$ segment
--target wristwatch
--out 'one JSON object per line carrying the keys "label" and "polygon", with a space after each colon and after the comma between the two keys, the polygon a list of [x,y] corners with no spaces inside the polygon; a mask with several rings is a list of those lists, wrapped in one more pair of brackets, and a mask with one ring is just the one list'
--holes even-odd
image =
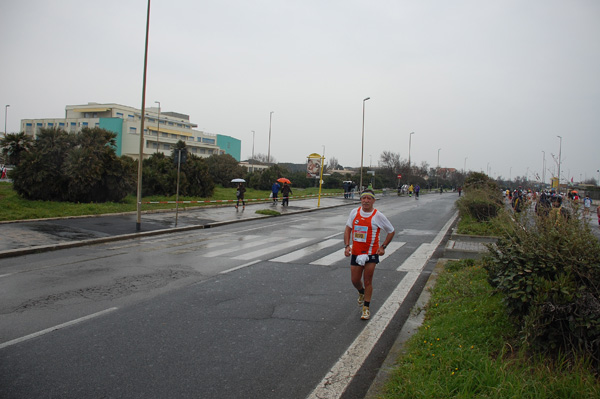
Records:
{"label": "wristwatch", "polygon": [[387,245],[383,244],[382,247],[384,249],[388,248],[387,247]]}

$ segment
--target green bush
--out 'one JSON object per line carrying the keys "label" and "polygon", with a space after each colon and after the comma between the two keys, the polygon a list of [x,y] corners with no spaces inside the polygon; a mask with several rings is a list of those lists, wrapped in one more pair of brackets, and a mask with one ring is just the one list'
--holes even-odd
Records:
{"label": "green bush", "polygon": [[481,222],[489,220],[496,217],[503,206],[503,202],[501,194],[496,183],[485,175],[481,173],[472,173],[465,182],[465,195],[457,202],[457,206],[462,216],[469,215]]}
{"label": "green bush", "polygon": [[499,240],[497,244],[490,247],[490,254],[485,259],[485,265],[491,285],[504,294],[504,301],[510,314],[520,329],[524,342],[543,351],[575,353],[582,352],[593,357],[596,361],[600,361],[600,243],[591,231],[589,225],[576,214],[567,218],[557,212],[546,216],[536,216],[525,214],[515,219],[513,228]]}
{"label": "green bush", "polygon": [[135,185],[135,164],[131,159],[117,157],[115,151],[115,134],[100,128],[85,128],[80,132],[72,134],[60,129],[42,129],[28,151],[20,154],[21,160],[12,172],[13,188],[23,199],[37,200],[79,202],[117,202],[123,200]]}

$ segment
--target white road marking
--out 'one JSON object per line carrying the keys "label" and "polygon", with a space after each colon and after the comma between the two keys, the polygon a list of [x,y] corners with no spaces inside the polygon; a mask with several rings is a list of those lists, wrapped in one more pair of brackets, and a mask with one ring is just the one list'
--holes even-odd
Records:
{"label": "white road marking", "polygon": [[54,331],[74,325],[102,315],[113,311],[118,309],[117,307],[113,307],[96,313],[73,320],[38,332],[34,333],[0,344],[0,349],[3,349],[7,347],[30,339],[35,338]]}
{"label": "white road marking", "polygon": [[263,260],[258,259],[256,260],[242,265],[223,271],[218,274],[226,274],[234,271],[237,270],[253,265],[262,261]]}
{"label": "white road marking", "polygon": [[420,271],[427,262],[441,242],[446,233],[455,220],[458,216],[458,212],[456,212],[443,227],[431,243],[427,243],[421,244],[417,250],[408,258],[406,259],[404,263],[397,268],[397,271],[419,270]]}
{"label": "white road marking", "polygon": [[[326,256],[309,263],[309,264],[313,265],[328,266],[343,260],[350,258],[345,257],[344,251],[345,250],[341,249]],[[384,256],[379,259],[382,260],[393,253],[405,244],[405,242],[396,242],[392,241],[389,245]]]}
{"label": "white road marking", "polygon": [[[264,255],[281,250],[301,244],[311,240],[311,238],[298,238],[298,239],[287,241],[277,245],[275,245],[265,248],[240,255],[233,258],[234,259],[248,260],[261,257]],[[270,239],[274,239],[271,236]]]}
{"label": "white road marking", "polygon": [[[426,261],[418,271],[414,270],[407,273],[381,307],[372,317],[363,330],[338,361],[306,399],[331,399],[340,398],[343,393],[366,359],[382,334],[417,280]],[[440,242],[458,215],[455,213],[430,245]]]}
{"label": "white road marking", "polygon": [[314,253],[322,249],[327,248],[341,243],[344,241],[341,239],[330,239],[328,240],[322,241],[308,246],[292,252],[270,260],[270,261],[275,262],[280,262],[287,263],[296,260],[300,258]]}
{"label": "white road marking", "polygon": [[[218,249],[204,253],[199,253],[203,257],[212,257],[223,256],[223,254],[233,251],[237,251],[249,248],[255,248],[260,245],[271,244],[276,241],[280,241],[286,237],[264,237],[263,239],[241,243],[228,241],[219,243]],[[223,247],[227,247],[227,251],[223,251]]]}

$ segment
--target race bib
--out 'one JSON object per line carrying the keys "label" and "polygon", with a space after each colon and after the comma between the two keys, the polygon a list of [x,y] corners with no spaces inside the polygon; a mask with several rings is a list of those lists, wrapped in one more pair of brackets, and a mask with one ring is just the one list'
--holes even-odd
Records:
{"label": "race bib", "polygon": [[363,226],[355,225],[353,231],[353,241],[358,242],[366,242],[367,240],[368,227],[367,226]]}

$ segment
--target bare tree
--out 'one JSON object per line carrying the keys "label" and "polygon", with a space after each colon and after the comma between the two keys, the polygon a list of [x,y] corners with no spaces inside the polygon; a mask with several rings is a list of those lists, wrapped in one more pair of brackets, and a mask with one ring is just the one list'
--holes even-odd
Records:
{"label": "bare tree", "polygon": [[276,162],[275,158],[271,155],[269,160],[267,155],[259,153],[257,153],[256,155],[255,153],[253,160],[263,163],[276,163]]}
{"label": "bare tree", "polygon": [[328,170],[338,170],[340,167],[339,163],[337,159],[337,158],[332,156],[329,160],[327,167]]}
{"label": "bare tree", "polygon": [[400,154],[389,151],[384,151],[380,157],[379,166],[384,169],[385,169],[393,174],[400,172],[401,163],[400,158]]}

